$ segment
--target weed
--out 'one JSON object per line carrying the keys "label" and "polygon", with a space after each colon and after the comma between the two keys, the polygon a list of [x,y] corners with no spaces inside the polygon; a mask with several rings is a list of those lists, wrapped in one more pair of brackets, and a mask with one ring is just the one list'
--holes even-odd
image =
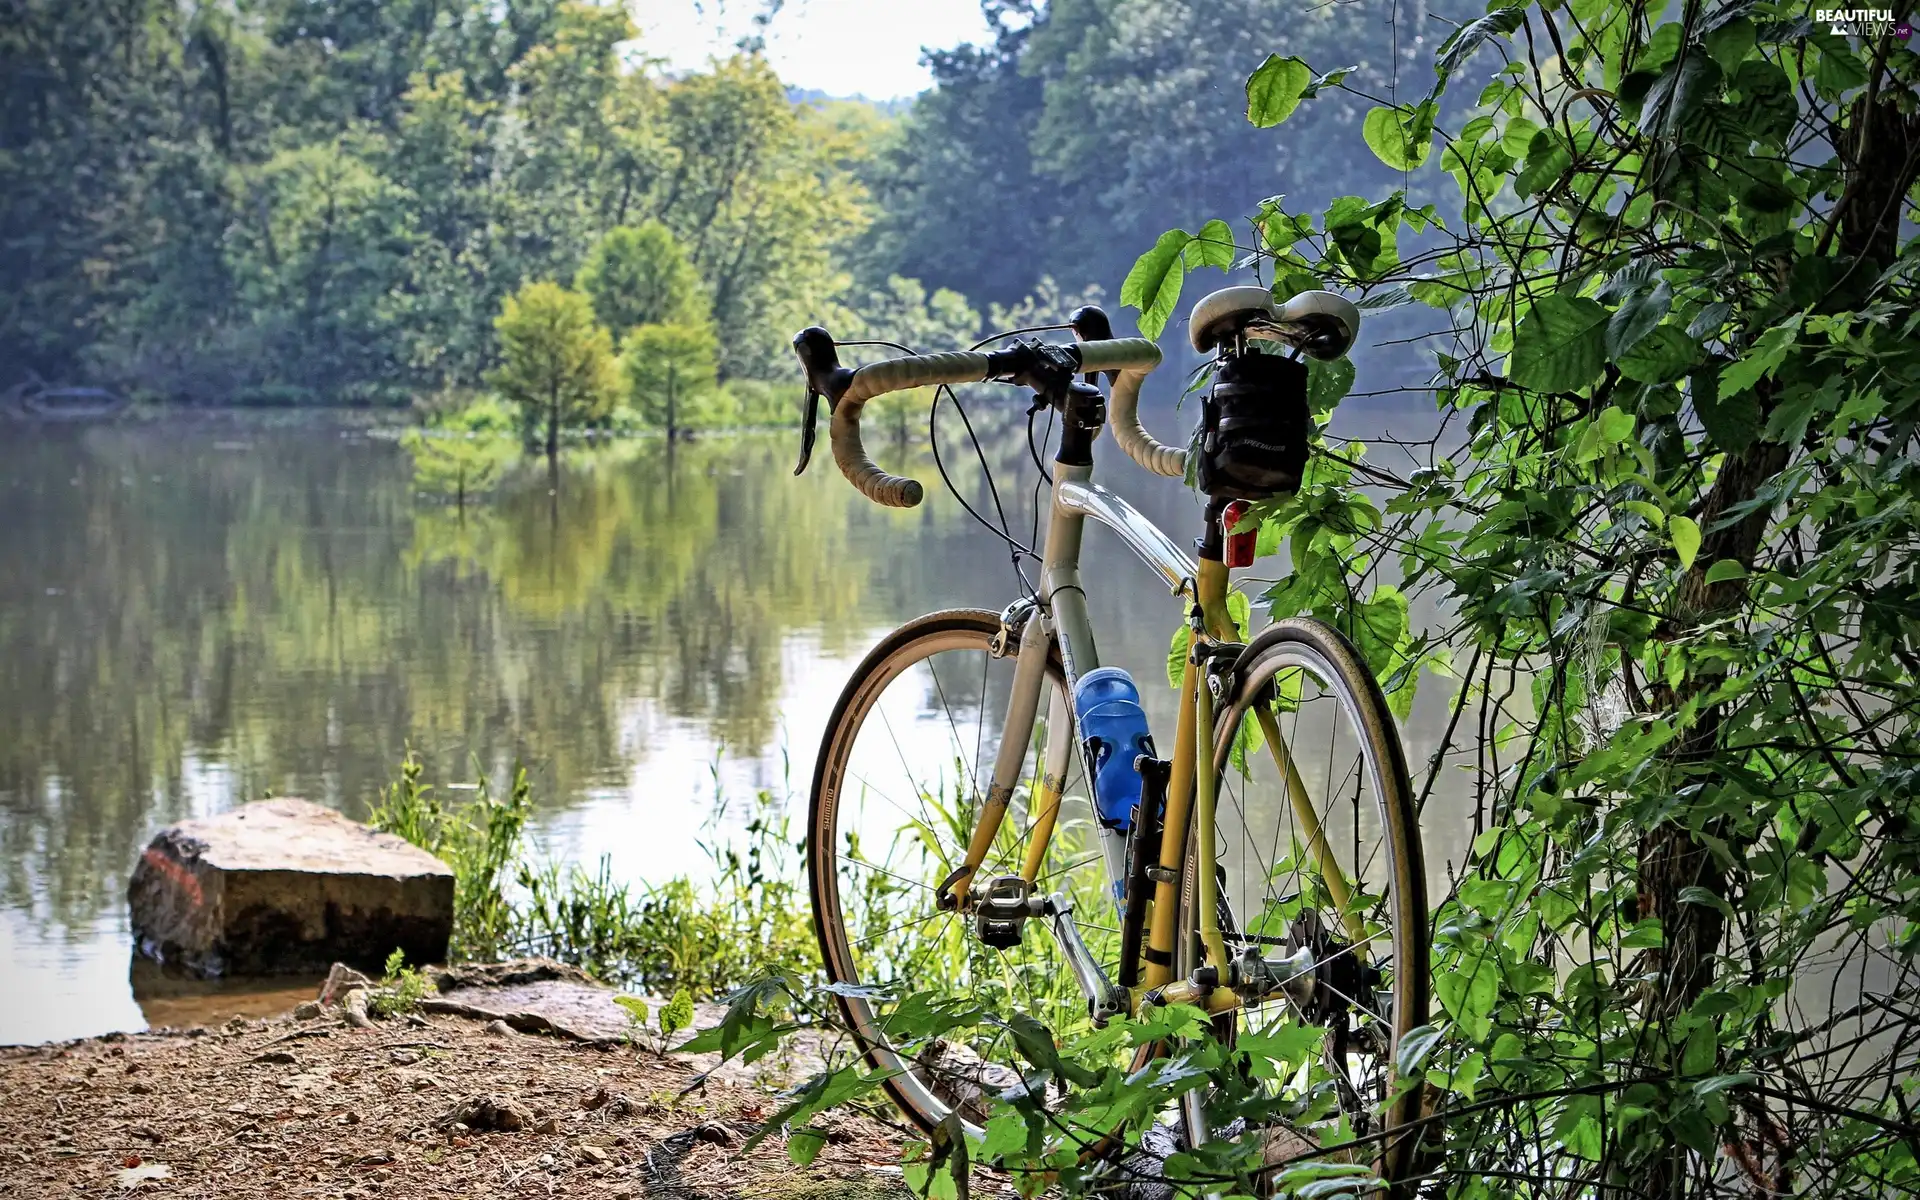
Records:
{"label": "weed", "polygon": [[485,960],[512,949],[519,917],[502,888],[511,867],[518,861],[525,827],[532,811],[531,788],[525,768],[516,764],[507,799],[496,801],[484,776],[476,785],[476,798],[464,807],[452,810],[442,803],[431,786],[422,783],[423,766],[410,748],[402,761],[399,779],[383,791],[370,816],[375,828],[395,834],[435,855],[451,868],[456,877],[455,922],[451,954],[457,960]]}
{"label": "weed", "polygon": [[374,1016],[383,1017],[406,1014],[414,1010],[432,988],[424,973],[405,965],[404,951],[396,947],[385,960],[382,986],[371,993],[369,1000],[369,1009]]}

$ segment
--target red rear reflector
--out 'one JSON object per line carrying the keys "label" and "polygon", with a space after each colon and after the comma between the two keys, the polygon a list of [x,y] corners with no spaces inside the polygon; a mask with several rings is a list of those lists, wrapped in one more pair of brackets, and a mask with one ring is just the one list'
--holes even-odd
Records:
{"label": "red rear reflector", "polygon": [[1221,516],[1224,539],[1224,563],[1228,568],[1241,568],[1251,566],[1254,561],[1258,533],[1257,526],[1242,533],[1233,532],[1234,528],[1249,510],[1250,504],[1243,500],[1236,500],[1227,504]]}

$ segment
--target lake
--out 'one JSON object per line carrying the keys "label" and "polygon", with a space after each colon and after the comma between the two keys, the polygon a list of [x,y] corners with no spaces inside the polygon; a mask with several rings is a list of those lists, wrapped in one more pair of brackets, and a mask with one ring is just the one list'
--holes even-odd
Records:
{"label": "lake", "polygon": [[[418,492],[413,461],[392,435],[336,416],[259,418],[185,414],[87,427],[6,428],[0,454],[0,956],[12,969],[0,1010],[0,1043],[52,1040],[286,1006],[284,991],[219,999],[200,1011],[131,984],[125,882],[140,851],[159,827],[270,794],[306,797],[361,817],[411,746],[442,786],[530,767],[539,807],[533,830],[538,856],[589,863],[606,854],[617,877],[644,883],[699,872],[764,790],[798,814],[828,710],[853,664],[884,631],[923,611],[966,604],[999,609],[1018,593],[1006,551],[945,493],[924,450],[877,445],[876,456],[927,481],[928,503],[910,512],[883,511],[854,495],[822,450],[808,475],[794,478],[792,434],[710,438],[672,449],[648,439],[568,452],[553,478],[538,458],[511,467],[493,494],[460,508]],[[1138,677],[1156,728],[1172,728],[1164,660],[1179,608],[1105,530],[1089,534],[1085,572],[1103,660]],[[1184,544],[1198,533],[1200,503],[1178,483],[1146,477],[1101,440],[1099,474]],[[1035,476],[1017,418],[975,415],[1016,534],[1029,536]],[[1464,795],[1441,790],[1424,816],[1435,883],[1470,840]],[[1418,771],[1446,721],[1443,688],[1425,687],[1406,736]],[[1411,431],[1433,420],[1404,398],[1398,410],[1355,408],[1342,421]],[[989,503],[970,449],[943,442],[947,464],[976,507]]]}

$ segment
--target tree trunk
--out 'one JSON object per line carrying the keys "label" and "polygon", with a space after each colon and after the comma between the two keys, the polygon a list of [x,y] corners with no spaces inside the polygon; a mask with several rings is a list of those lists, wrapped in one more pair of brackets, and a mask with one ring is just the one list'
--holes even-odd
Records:
{"label": "tree trunk", "polygon": [[670,446],[677,438],[676,410],[676,380],[675,365],[669,360],[667,368],[666,436]]}
{"label": "tree trunk", "polygon": [[559,403],[556,388],[547,407],[548,413],[545,453],[549,464],[549,474],[553,473],[557,463],[559,416]]}

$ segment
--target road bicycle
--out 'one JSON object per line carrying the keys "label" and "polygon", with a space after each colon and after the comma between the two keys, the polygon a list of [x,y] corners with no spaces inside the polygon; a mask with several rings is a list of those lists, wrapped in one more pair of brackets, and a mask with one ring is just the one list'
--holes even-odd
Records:
{"label": "road bicycle", "polygon": [[[881,640],[856,668],[833,708],[813,773],[807,849],[816,931],[843,1018],[901,1111],[928,1132],[954,1117],[977,1136],[987,1094],[1020,1081],[1006,1018],[1022,1012],[1057,1030],[1095,1026],[1173,1003],[1198,1006],[1224,1041],[1290,1026],[1320,1029],[1317,1065],[1268,1086],[1302,1092],[1301,1111],[1347,1122],[1385,1181],[1405,1180],[1412,1168],[1420,1088],[1394,1086],[1399,1043],[1429,1016],[1429,937],[1421,843],[1403,751],[1377,681],[1342,632],[1315,619],[1280,619],[1248,638],[1235,618],[1229,570],[1252,563],[1254,534],[1239,528],[1248,502],[1297,490],[1308,452],[1307,357],[1341,357],[1358,336],[1359,311],[1330,292],[1304,292],[1279,305],[1264,287],[1228,287],[1199,301],[1188,325],[1196,351],[1214,357],[1193,447],[1162,445],[1140,424],[1138,395],[1162,354],[1150,340],[1112,338],[1106,314],[1089,305],[1070,318],[1073,344],[1021,339],[996,349],[914,355],[843,368],[832,336],[815,326],[793,339],[810,384],[800,469],[807,465],[819,397],[829,401],[832,457],[853,487],[881,506],[917,506],[923,486],[880,469],[861,444],[862,406],[891,391],[991,381],[1024,386],[1059,425],[1037,582],[1001,610],[954,608],[913,619]],[[1160,758],[1112,670],[1103,670],[1079,572],[1085,522],[1103,524],[1166,585],[1186,633],[1171,757]],[[1104,427],[1132,460],[1161,477],[1194,477],[1209,500],[1196,558],[1092,476],[1095,441]],[[977,1026],[912,1048],[888,1029],[912,993],[965,997],[983,1015]],[[1191,1146],[1251,1132],[1224,1123],[1204,1087],[1183,1097],[1176,1119]],[[1318,1147],[1306,1130],[1267,1131],[1270,1162]],[[1113,701],[1087,707],[1086,690]]]}

